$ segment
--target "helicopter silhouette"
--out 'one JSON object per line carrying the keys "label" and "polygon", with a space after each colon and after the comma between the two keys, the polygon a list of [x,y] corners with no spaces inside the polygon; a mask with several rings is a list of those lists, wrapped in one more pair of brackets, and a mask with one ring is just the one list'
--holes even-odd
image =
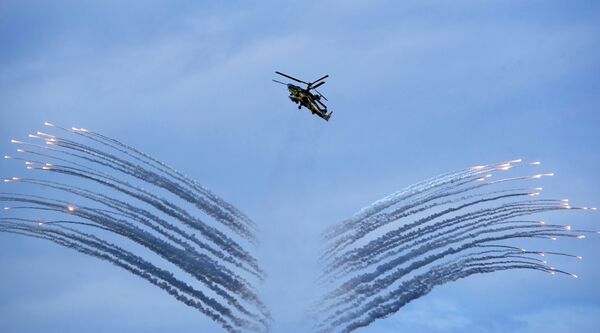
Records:
{"label": "helicopter silhouette", "polygon": [[[328,112],[327,107],[321,100],[322,99],[327,100],[327,98],[316,89],[318,87],[326,83],[323,80],[330,76],[326,75],[310,83],[298,79],[286,74],[276,71],[275,73],[295,81],[306,85],[306,89],[293,84],[281,82],[277,80],[273,80],[274,82],[286,85],[290,94],[289,96],[290,100],[297,104],[299,110],[303,106],[316,115],[327,121],[328,121],[332,114],[332,112]],[[316,93],[311,93],[312,89]]]}

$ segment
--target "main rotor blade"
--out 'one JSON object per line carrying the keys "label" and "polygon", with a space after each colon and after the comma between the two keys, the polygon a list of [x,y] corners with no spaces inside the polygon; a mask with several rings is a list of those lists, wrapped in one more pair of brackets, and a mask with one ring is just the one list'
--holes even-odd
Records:
{"label": "main rotor blade", "polygon": [[277,83],[282,84],[287,86],[287,83],[286,83],[276,80],[272,79],[274,80],[271,80]]}
{"label": "main rotor blade", "polygon": [[321,93],[317,90],[315,88],[315,92],[317,92],[321,97],[327,101],[329,100]]}
{"label": "main rotor blade", "polygon": [[303,81],[295,78],[286,74],[276,71],[275,72],[275,73],[283,76],[293,80],[304,84],[309,85],[309,83]]}
{"label": "main rotor blade", "polygon": [[319,83],[315,85],[310,87],[310,89],[314,89],[326,83],[327,82],[322,81],[324,82],[319,82]]}
{"label": "main rotor blade", "polygon": [[325,110],[327,110],[327,106],[319,100],[315,99],[315,101],[321,105],[324,109]]}
{"label": "main rotor blade", "polygon": [[317,80],[316,80],[309,84],[312,85],[324,79],[329,77],[329,75],[326,75],[322,77]]}

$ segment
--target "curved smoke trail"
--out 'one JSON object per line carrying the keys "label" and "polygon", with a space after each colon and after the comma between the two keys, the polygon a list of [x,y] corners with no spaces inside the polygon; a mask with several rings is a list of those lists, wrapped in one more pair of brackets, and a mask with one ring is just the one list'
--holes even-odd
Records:
{"label": "curved smoke trail", "polygon": [[[5,178],[4,183],[34,186],[34,192],[44,192],[44,196],[16,193],[0,193],[0,201],[5,203],[5,216],[0,219],[0,232],[22,235],[47,240],[109,262],[145,279],[187,305],[195,308],[219,324],[229,332],[239,332],[243,330],[267,331],[271,322],[270,314],[258,296],[252,282],[261,281],[265,277],[256,260],[243,246],[256,244],[256,225],[240,211],[210,191],[176,170],[133,148],[118,141],[82,128],[67,129],[46,122],[46,126],[65,133],[68,137],[38,132],[29,136],[35,142],[11,141],[18,146],[19,156],[5,156],[6,159],[23,161],[28,170],[49,173],[58,180],[24,177]],[[151,260],[145,253],[152,252]]]}
{"label": "curved smoke trail", "polygon": [[476,274],[515,269],[529,269],[554,274],[559,273],[577,277],[573,274],[552,267],[538,256],[553,255],[565,256],[581,259],[581,257],[557,252],[532,251],[509,245],[507,242],[525,238],[544,238],[554,240],[558,237],[584,238],[586,233],[598,233],[594,231],[574,229],[570,226],[548,224],[543,221],[526,219],[532,214],[563,210],[597,210],[593,208],[571,206],[567,199],[558,200],[536,199],[542,188],[509,187],[514,183],[554,175],[550,173],[537,174],[492,180],[494,175],[514,168],[539,164],[539,162],[524,164],[519,159],[506,162],[474,167],[441,175],[408,187],[373,203],[340,224],[328,229],[324,234],[326,245],[322,258],[326,265],[322,278],[332,287],[317,306],[316,312],[321,319],[315,329],[320,332],[350,332],[394,313],[408,303],[426,294],[436,286]]}

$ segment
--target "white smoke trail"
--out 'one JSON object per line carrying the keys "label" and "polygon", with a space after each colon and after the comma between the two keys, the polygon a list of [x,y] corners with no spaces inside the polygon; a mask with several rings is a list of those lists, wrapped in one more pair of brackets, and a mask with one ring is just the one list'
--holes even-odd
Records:
{"label": "white smoke trail", "polygon": [[[320,332],[350,332],[392,314],[408,303],[428,293],[433,287],[475,274],[514,269],[529,269],[554,274],[559,273],[577,276],[550,266],[540,258],[549,255],[566,256],[581,260],[580,256],[550,251],[531,251],[503,243],[510,240],[533,238],[555,239],[559,237],[582,239],[585,234],[598,232],[521,218],[538,213],[556,211],[593,211],[593,208],[571,206],[568,200],[531,199],[540,195],[541,187],[483,190],[493,187],[554,175],[550,173],[537,174],[490,180],[493,175],[520,166],[539,165],[539,161],[521,165],[521,159],[494,164],[474,167],[442,175],[414,185],[375,202],[339,225],[328,229],[324,236],[327,243],[322,258],[326,265],[322,278],[332,287],[316,307],[315,313],[321,318],[315,329]],[[394,229],[388,228],[393,222]]]}
{"label": "white smoke trail", "polygon": [[[255,244],[256,225],[236,208],[187,177],[153,158],[113,139],[79,128],[68,129],[47,123],[48,126],[62,130],[81,139],[73,140],[41,132],[30,135],[31,139],[44,141],[45,145],[15,140],[11,140],[16,145],[29,147],[16,149],[23,157],[4,156],[7,160],[23,161],[28,170],[62,177],[65,181],[46,180],[28,177],[13,177],[4,179],[3,183],[28,185],[38,189],[44,196],[19,193],[0,193],[0,202],[5,202],[4,217],[0,217],[0,232],[9,233],[44,239],[109,262],[143,278],[162,289],[183,303],[195,308],[230,332],[239,332],[248,330],[267,331],[270,325],[270,315],[252,283],[265,277],[256,260],[232,234],[248,245]],[[127,248],[108,241],[116,238],[132,242],[153,253],[169,267],[176,267],[194,282],[185,282],[159,263],[151,262]],[[190,203],[216,222],[210,225],[175,200],[161,196],[161,191],[172,194],[183,203]],[[42,213],[44,220],[30,219],[27,215]]]}

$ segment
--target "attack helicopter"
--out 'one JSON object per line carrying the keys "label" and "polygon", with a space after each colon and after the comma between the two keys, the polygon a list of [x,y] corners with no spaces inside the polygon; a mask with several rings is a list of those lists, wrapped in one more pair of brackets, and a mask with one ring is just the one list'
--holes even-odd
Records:
{"label": "attack helicopter", "polygon": [[[321,98],[327,101],[327,98],[319,92],[316,88],[326,83],[324,81],[330,75],[326,75],[312,82],[306,82],[277,71],[275,73],[295,81],[306,85],[306,89],[293,84],[286,83],[276,80],[273,81],[280,84],[286,85],[290,94],[289,96],[290,100],[297,104],[299,110],[303,106],[309,110],[313,114],[315,114],[326,121],[328,121],[332,114],[332,112],[328,112],[326,105],[321,102]],[[316,93],[311,93],[312,89]]]}

